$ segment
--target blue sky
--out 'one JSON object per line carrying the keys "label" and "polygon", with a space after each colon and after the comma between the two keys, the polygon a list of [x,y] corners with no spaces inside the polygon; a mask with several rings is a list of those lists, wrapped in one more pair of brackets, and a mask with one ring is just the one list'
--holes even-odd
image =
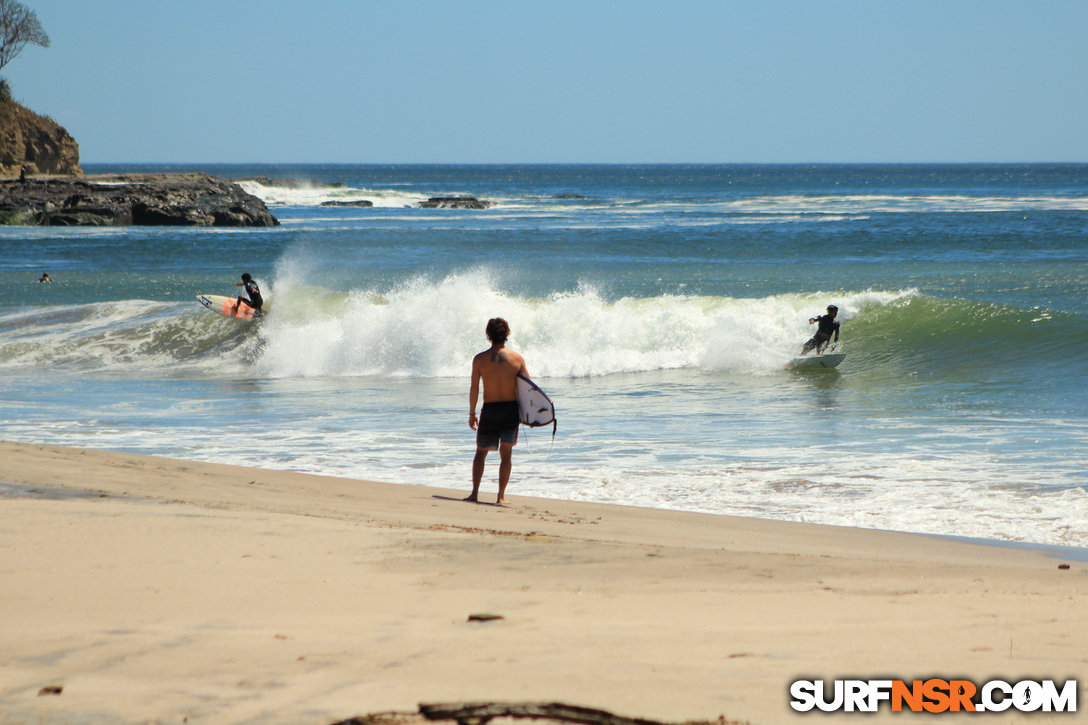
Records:
{"label": "blue sky", "polygon": [[47,50],[32,45],[2,71],[18,101],[64,125],[80,144],[82,162],[457,163],[999,162],[1088,160],[1088,1],[1079,0],[660,0],[441,1],[437,0],[22,0],[36,12],[53,44]]}

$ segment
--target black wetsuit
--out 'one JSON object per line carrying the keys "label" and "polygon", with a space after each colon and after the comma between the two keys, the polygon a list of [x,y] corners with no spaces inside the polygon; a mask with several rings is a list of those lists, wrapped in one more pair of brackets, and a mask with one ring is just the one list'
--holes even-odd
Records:
{"label": "black wetsuit", "polygon": [[833,333],[836,343],[839,339],[840,324],[831,314],[827,314],[813,319],[819,327],[816,333],[803,347],[801,355],[806,354],[813,349],[817,349],[818,353],[829,342]]}
{"label": "black wetsuit", "polygon": [[244,287],[249,299],[239,297],[238,300],[246,303],[255,309],[260,310],[263,305],[263,299],[258,286],[255,281],[250,280],[244,283]]}

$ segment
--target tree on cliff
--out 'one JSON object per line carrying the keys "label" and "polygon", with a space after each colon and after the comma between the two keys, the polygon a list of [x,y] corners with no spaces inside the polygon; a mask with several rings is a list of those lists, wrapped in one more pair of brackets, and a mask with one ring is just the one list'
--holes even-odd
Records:
{"label": "tree on cliff", "polygon": [[0,0],[0,69],[16,57],[29,42],[47,48],[51,45],[49,38],[43,29],[35,13],[17,0]]}

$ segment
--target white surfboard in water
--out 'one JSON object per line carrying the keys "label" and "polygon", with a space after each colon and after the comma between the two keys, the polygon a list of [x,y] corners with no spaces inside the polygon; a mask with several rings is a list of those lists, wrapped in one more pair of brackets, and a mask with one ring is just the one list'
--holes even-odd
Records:
{"label": "white surfboard in water", "polygon": [[806,356],[795,358],[788,363],[786,367],[817,367],[832,368],[840,364],[845,357],[845,353],[829,353],[827,354]]}

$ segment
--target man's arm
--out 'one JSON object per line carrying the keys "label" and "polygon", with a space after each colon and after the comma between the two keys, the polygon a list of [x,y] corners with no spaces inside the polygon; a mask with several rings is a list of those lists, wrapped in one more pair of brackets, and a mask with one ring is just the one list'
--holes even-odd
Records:
{"label": "man's arm", "polygon": [[476,430],[478,422],[476,410],[479,394],[481,375],[478,363],[478,358],[474,358],[472,368],[469,398],[470,407],[469,424],[471,429]]}

